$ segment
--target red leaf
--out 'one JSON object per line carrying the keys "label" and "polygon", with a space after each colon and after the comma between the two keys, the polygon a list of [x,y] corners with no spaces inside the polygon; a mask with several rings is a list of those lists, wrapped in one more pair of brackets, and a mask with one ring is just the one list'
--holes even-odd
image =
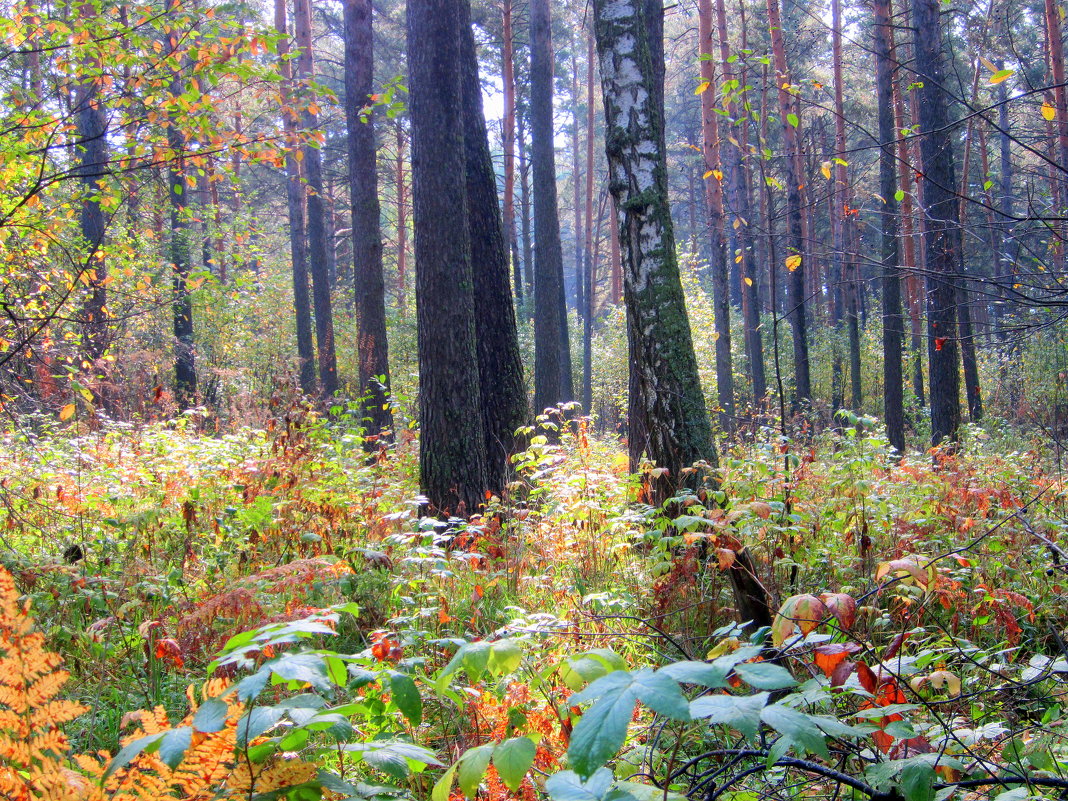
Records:
{"label": "red leaf", "polygon": [[859,662],[857,665],[858,678],[862,687],[870,693],[874,694],[878,687],[878,680],[876,676],[868,666],[863,662]]}
{"label": "red leaf", "polygon": [[936,351],[941,351],[943,348],[943,346],[946,341],[946,337],[935,337],[935,347]]}

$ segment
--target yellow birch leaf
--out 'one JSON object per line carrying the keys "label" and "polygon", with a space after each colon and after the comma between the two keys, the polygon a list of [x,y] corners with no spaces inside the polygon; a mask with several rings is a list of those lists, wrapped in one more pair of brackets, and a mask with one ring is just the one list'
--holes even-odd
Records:
{"label": "yellow birch leaf", "polygon": [[1056,114],[1056,110],[1048,101],[1044,101],[1041,109],[1041,113],[1044,119],[1048,121],[1052,121]]}
{"label": "yellow birch leaf", "polygon": [[706,179],[714,175],[715,171],[713,170],[707,170],[703,175],[703,179]]}
{"label": "yellow birch leaf", "polygon": [[992,75],[989,81],[990,85],[996,85],[1002,83],[1014,74],[1014,70],[1008,69],[1003,69]]}
{"label": "yellow birch leaf", "polygon": [[62,421],[66,421],[73,417],[76,409],[75,404],[71,403],[64,406],[60,411],[59,418]]}
{"label": "yellow birch leaf", "polygon": [[802,256],[797,253],[786,258],[785,265],[790,271],[795,271],[802,264]]}
{"label": "yellow birch leaf", "polygon": [[831,163],[828,161],[824,161],[821,166],[821,172],[825,179],[829,180],[831,177]]}
{"label": "yellow birch leaf", "polygon": [[746,277],[745,276],[744,281],[746,285],[751,287],[753,285],[753,281],[750,277]]}
{"label": "yellow birch leaf", "polygon": [[695,95],[699,95],[703,93],[710,88],[710,81],[703,81],[695,88]]}

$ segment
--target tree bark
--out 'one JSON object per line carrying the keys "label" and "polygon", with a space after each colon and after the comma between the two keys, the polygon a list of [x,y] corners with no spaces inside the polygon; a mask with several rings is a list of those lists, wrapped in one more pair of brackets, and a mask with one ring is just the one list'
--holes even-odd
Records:
{"label": "tree bark", "polygon": [[785,152],[787,189],[788,259],[794,268],[788,270],[787,302],[786,317],[791,326],[795,371],[795,405],[811,400],[811,387],[805,301],[805,245],[802,225],[801,174],[799,135],[800,122],[793,96],[787,89],[790,81],[782,33],[778,0],[767,0],[769,28],[773,53]]}
{"label": "tree bark", "polygon": [[[197,379],[195,367],[195,348],[192,300],[188,285],[191,262],[191,251],[189,239],[188,191],[184,155],[186,143],[184,134],[178,125],[172,123],[167,129],[168,145],[171,151],[168,172],[168,182],[170,202],[170,225],[171,237],[169,249],[172,266],[172,311],[175,357],[175,400],[181,410],[195,405],[197,398]],[[185,88],[179,70],[175,69],[172,74],[169,90],[173,98],[183,94]],[[180,59],[178,32],[173,30],[167,36],[166,51]],[[177,0],[167,0],[166,9],[169,13],[177,6]]]}
{"label": "tree bark", "polygon": [[275,27],[280,36],[278,48],[282,87],[286,107],[283,111],[283,123],[286,142],[285,157],[287,205],[289,222],[296,333],[299,367],[299,381],[302,393],[312,395],[316,389],[315,356],[312,329],[311,306],[308,277],[304,206],[304,192],[300,163],[297,158],[299,121],[294,106],[295,99],[292,83],[292,69],[287,34],[287,13],[285,0],[275,0]]}
{"label": "tree bark", "polygon": [[923,181],[923,196],[927,276],[928,337],[932,434],[933,445],[956,441],[961,420],[956,309],[958,294],[956,276],[959,270],[960,238],[955,190],[956,183],[944,85],[941,30],[938,0],[913,0],[912,11],[914,29],[916,72],[923,85],[918,91]]}
{"label": "tree bark", "polygon": [[[742,164],[742,149],[728,137],[720,140],[723,180],[727,187],[727,209],[731,215],[735,258],[741,257],[742,284],[741,289],[746,351],[755,407],[759,409],[767,393],[763,344],[760,329],[760,290],[752,238],[750,232],[751,214],[746,174]],[[731,55],[728,36],[725,0],[716,0],[715,12],[720,54],[719,58],[724,82],[734,79],[730,59]],[[732,96],[727,103],[727,118],[734,121],[737,117],[737,105]],[[743,133],[748,126],[748,119],[742,123]],[[730,260],[730,247],[726,256]],[[744,86],[747,82],[743,79],[740,83]],[[726,219],[722,223],[725,230]]]}
{"label": "tree bark", "polygon": [[513,33],[512,24],[512,0],[503,0],[502,19],[502,78],[504,110],[502,124],[502,139],[504,163],[504,194],[503,203],[505,246],[513,265],[515,299],[517,304],[523,304],[524,292],[522,270],[517,254],[514,198],[515,180],[515,138],[516,116]]}
{"label": "tree bark", "polygon": [[730,281],[731,263],[726,240],[723,195],[724,170],[721,161],[721,142],[715,105],[717,91],[713,56],[711,0],[699,0],[698,47],[702,84],[705,88],[701,95],[702,150],[704,161],[707,228],[711,245],[711,263],[715,332],[716,371],[720,429],[728,434],[733,433],[736,413],[734,392],[730,318]]}
{"label": "tree bark", "polygon": [[527,422],[527,403],[510,281],[509,260],[483,109],[475,42],[470,20],[469,0],[459,0],[461,95],[463,110],[463,133],[466,167],[467,218],[469,225],[474,296],[477,300],[478,312],[475,318],[479,378],[481,387],[480,404],[486,455],[486,488],[497,494],[502,493],[510,473],[509,458],[515,449],[515,431]]}
{"label": "tree bark", "polygon": [[535,250],[534,257],[535,288],[534,294],[535,362],[534,408],[538,415],[546,408],[571,400],[570,360],[566,314],[563,306],[564,296],[562,250],[557,203],[552,91],[553,76],[549,0],[530,0],[531,24],[530,109],[531,123]]}
{"label": "tree bark", "polygon": [[[109,343],[109,329],[107,305],[107,264],[103,250],[106,222],[99,195],[108,172],[107,121],[101,104],[98,81],[91,75],[98,67],[95,59],[90,58],[85,65],[90,74],[81,79],[76,86],[75,103],[78,142],[76,148],[78,159],[76,173],[80,177],[84,194],[80,211],[80,226],[85,252],[83,269],[89,294],[81,312],[83,320],[81,348],[82,360],[91,364],[104,355]],[[92,3],[86,2],[79,5],[79,12],[84,24],[90,24],[97,14]],[[40,65],[31,63],[31,74],[39,71]]]}
{"label": "tree bark", "polygon": [[[306,207],[309,266],[311,274],[320,387],[323,395],[328,398],[336,393],[338,385],[331,298],[331,286],[328,263],[321,153],[319,149],[306,142],[302,148],[307,188]],[[314,60],[311,35],[311,0],[294,0],[294,21],[295,39],[298,49],[297,67],[299,76],[314,103],[314,96],[309,87],[314,78]],[[302,108],[301,124],[306,136],[319,136],[318,115],[309,103]]]}
{"label": "tree bark", "polygon": [[667,472],[651,482],[651,500],[662,500],[683,484],[683,470],[702,459],[715,466],[717,459],[701,388],[676,258],[674,236],[668,201],[666,155],[663,145],[663,96],[657,87],[663,64],[654,57],[658,27],[647,25],[647,18],[660,16],[642,8],[641,0],[595,0],[593,7],[606,119],[606,152],[610,173],[610,189],[618,202],[632,374],[631,421],[636,407],[640,411],[642,427],[639,439],[631,425],[630,454],[632,469],[637,469],[644,454]]}
{"label": "tree bark", "polygon": [[902,346],[904,335],[904,319],[902,314],[898,238],[898,215],[895,141],[898,135],[895,129],[893,98],[894,53],[891,39],[892,21],[890,0],[875,0],[873,27],[880,150],[879,158],[880,178],[880,193],[884,202],[881,221],[884,416],[888,438],[892,447],[900,454],[905,452],[902,359]]}
{"label": "tree bark", "polygon": [[373,105],[363,111],[370,104],[374,81],[372,11],[372,0],[344,0],[346,109],[353,258],[356,308],[359,387],[364,419],[370,436],[367,443],[370,447],[381,436],[392,438],[392,415],[389,408],[389,368],[385,305],[385,292],[375,136],[373,124]]}
{"label": "tree bark", "polygon": [[582,311],[583,333],[583,358],[582,403],[584,412],[589,415],[592,411],[592,344],[593,318],[595,311],[595,271],[593,217],[594,195],[594,156],[596,93],[595,74],[596,49],[593,33],[587,33],[587,93],[585,204],[584,237],[586,245],[583,277],[585,306]]}
{"label": "tree bark", "polygon": [[478,509],[487,485],[485,437],[482,423],[471,248],[467,225],[467,183],[456,179],[466,173],[461,75],[460,27],[455,0],[413,0],[407,6],[407,27],[418,338],[420,386],[420,484],[433,513],[464,516]]}

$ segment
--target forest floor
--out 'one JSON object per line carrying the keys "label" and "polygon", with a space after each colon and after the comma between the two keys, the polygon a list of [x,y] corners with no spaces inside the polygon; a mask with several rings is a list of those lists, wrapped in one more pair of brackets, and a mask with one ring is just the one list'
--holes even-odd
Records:
{"label": "forest floor", "polygon": [[[770,428],[724,450],[720,491],[682,495],[671,514],[642,505],[621,444],[581,429],[565,433],[559,445],[539,437],[517,461],[518,473],[505,498],[491,498],[484,516],[448,523],[419,517],[417,441],[403,431],[395,448],[368,460],[359,431],[346,415],[326,417],[296,407],[262,429],[205,434],[209,422],[190,415],[176,422],[8,435],[0,447],[2,560],[48,643],[72,674],[65,695],[90,710],[66,726],[75,752],[116,751],[139,710],[162,706],[176,721],[188,709],[187,686],[201,684],[220,649],[243,631],[308,619],[342,603],[359,614],[341,616],[328,648],[410,678],[423,699],[417,715],[397,682],[356,733],[381,737],[385,718],[448,765],[467,750],[520,731],[538,734],[534,785],[563,760],[578,711],[566,696],[583,685],[577,655],[594,653],[633,666],[712,658],[739,647],[729,573],[744,545],[779,617],[771,634],[778,645],[795,634],[808,634],[809,651],[787,654],[794,677],[830,679],[844,658],[863,652],[874,667],[897,655],[899,680],[887,696],[884,681],[862,693],[888,707],[875,745],[899,761],[918,751],[918,736],[934,744],[932,714],[995,753],[1026,729],[1021,750],[1049,740],[1049,770],[1066,756],[1059,720],[1065,689],[1059,663],[1068,634],[1068,489],[1052,455],[1038,446],[974,430],[956,456],[917,452],[895,462],[873,421],[787,444]],[[650,754],[663,747],[639,715],[632,724],[617,776],[663,768]],[[367,774],[422,794],[430,785],[417,775],[370,763]],[[490,771],[489,798],[507,798],[506,770]],[[472,643],[519,643],[523,659],[504,648],[477,656]],[[1004,676],[1030,670],[1034,675],[1006,689]]]}

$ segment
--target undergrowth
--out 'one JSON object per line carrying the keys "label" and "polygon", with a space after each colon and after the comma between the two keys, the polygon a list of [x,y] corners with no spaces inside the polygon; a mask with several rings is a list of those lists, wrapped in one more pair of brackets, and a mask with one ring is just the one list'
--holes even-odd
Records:
{"label": "undergrowth", "polygon": [[[1062,716],[1065,668],[1068,487],[1042,448],[1009,450],[1004,439],[974,429],[958,452],[895,455],[872,419],[850,417],[841,428],[791,443],[769,427],[724,448],[720,490],[684,490],[661,509],[644,506],[618,441],[593,435],[586,420],[564,428],[558,440],[533,431],[506,493],[469,521],[420,518],[415,433],[401,430],[396,447],[369,454],[351,408],[325,413],[297,405],[277,412],[265,429],[215,434],[197,413],[163,424],[7,432],[0,463],[2,563],[49,649],[60,654],[71,679],[64,685],[62,725],[72,754],[100,755],[65,760],[70,787],[115,794],[115,775],[176,770],[210,734],[218,767],[196,796],[171,787],[172,797],[253,797],[257,775],[283,771],[255,792],[296,797],[428,797],[533,798],[548,792],[560,801],[644,798],[647,789],[705,799],[890,794],[918,800],[990,791],[1058,794],[1068,786]],[[769,629],[737,628],[734,584],[744,551],[777,614]]]}

